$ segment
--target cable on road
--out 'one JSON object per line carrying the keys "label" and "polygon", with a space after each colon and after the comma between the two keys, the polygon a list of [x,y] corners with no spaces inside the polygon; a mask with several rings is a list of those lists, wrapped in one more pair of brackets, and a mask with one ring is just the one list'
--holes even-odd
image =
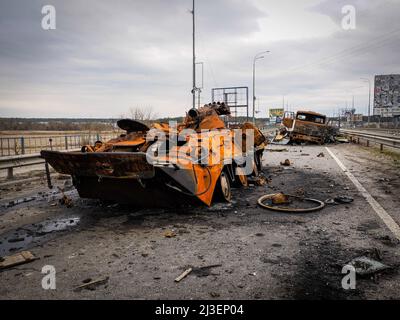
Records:
{"label": "cable on road", "polygon": [[303,213],[313,212],[316,211],[320,210],[325,207],[325,203],[322,201],[315,199],[308,198],[304,198],[299,196],[289,195],[286,196],[299,199],[302,201],[306,201],[312,203],[317,204],[317,206],[309,208],[294,208],[268,205],[263,202],[267,201],[265,200],[272,199],[270,198],[276,194],[266,194],[268,195],[264,195],[258,199],[258,205],[265,209],[282,212]]}

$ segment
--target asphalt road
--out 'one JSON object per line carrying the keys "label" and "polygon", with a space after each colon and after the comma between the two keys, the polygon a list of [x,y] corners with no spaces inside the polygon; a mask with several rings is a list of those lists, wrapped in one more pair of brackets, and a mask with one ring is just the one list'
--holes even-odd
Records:
{"label": "asphalt road", "polygon": [[[400,299],[400,260],[399,241],[323,146],[268,146],[281,152],[266,151],[264,158],[264,174],[270,180],[267,185],[234,190],[232,204],[216,204],[210,208],[144,209],[102,204],[98,201],[79,199],[74,189],[67,192],[74,202],[71,209],[58,203],[59,193],[49,194],[43,180],[21,186],[2,188],[0,193],[0,257],[28,248],[38,259],[34,261],[0,272],[0,298],[5,299],[212,299]],[[400,178],[399,162],[372,150],[353,145],[330,145],[329,149],[393,219],[396,224],[400,224],[399,202]],[[355,198],[351,204],[328,205],[319,212],[302,214],[273,212],[258,207],[257,200],[261,195],[279,191],[307,196],[321,200],[343,195]],[[357,276],[355,290],[342,289],[342,267],[354,258],[366,255],[391,267],[383,272],[367,277]],[[56,271],[56,290],[43,290],[41,283],[44,275],[41,271],[44,265],[53,265]],[[31,201],[4,208],[11,198],[32,197]],[[95,286],[79,290],[74,288],[90,280],[108,279]],[[194,270],[178,284],[173,280],[189,267]],[[293,163],[290,167],[282,167],[279,162],[288,159]],[[66,180],[56,180],[56,185],[63,186]],[[170,230],[175,236],[169,238],[165,236]],[[317,157],[323,151],[324,157]]]}

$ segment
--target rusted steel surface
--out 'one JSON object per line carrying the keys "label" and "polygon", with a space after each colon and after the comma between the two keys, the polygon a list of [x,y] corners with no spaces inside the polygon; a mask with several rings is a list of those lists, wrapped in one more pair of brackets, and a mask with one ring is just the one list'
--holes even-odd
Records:
{"label": "rusted steel surface", "polygon": [[[106,142],[97,141],[94,145],[83,146],[81,152],[42,151],[41,155],[58,172],[71,175],[75,186],[81,197],[117,201],[121,203],[131,203],[144,206],[167,206],[182,203],[201,203],[209,205],[219,194],[223,194],[226,201],[230,200],[230,183],[240,186],[247,186],[247,175],[257,176],[261,168],[261,157],[267,141],[260,130],[250,123],[244,123],[236,130],[227,129],[222,117],[231,113],[225,104],[213,103],[200,108],[189,110],[183,122],[179,124],[155,123],[150,127],[135,120],[123,119],[118,121],[118,126],[127,132]],[[180,137],[174,141],[173,137]]]}
{"label": "rusted steel surface", "polygon": [[156,176],[152,179],[143,180],[133,179],[117,179],[104,178],[100,179],[94,176],[78,176],[73,178],[74,184],[78,191],[80,197],[85,198],[99,199],[105,201],[114,201],[123,204],[128,204],[146,207],[173,207],[178,204],[199,204],[202,202],[196,197],[183,195],[182,193],[167,186],[165,183],[169,179],[161,172],[157,172]]}
{"label": "rusted steel surface", "polygon": [[322,144],[329,141],[335,134],[335,129],[327,124],[327,119],[325,115],[318,113],[310,111],[299,111],[295,114],[292,112],[286,112],[282,123],[284,126],[280,133],[282,135],[287,135],[291,141],[304,142],[313,142],[317,143]]}
{"label": "rusted steel surface", "polygon": [[69,152],[47,151],[42,151],[41,154],[54,169],[58,172],[64,174],[80,176],[91,176],[115,178],[141,178],[148,179],[154,177],[154,167],[147,163],[145,153],[123,153],[101,152],[84,153],[80,152]]}

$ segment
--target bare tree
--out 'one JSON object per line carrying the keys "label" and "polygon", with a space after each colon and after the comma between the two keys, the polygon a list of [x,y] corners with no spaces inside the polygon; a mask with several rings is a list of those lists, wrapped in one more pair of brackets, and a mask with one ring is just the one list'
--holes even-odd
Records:
{"label": "bare tree", "polygon": [[157,114],[154,112],[152,107],[134,107],[129,109],[129,117],[135,120],[141,121],[147,124],[153,123],[156,118],[157,118]]}

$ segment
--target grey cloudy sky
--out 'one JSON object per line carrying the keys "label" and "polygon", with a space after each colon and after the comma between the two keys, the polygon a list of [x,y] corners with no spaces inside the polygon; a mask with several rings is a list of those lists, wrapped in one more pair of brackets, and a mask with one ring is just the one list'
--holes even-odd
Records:
{"label": "grey cloudy sky", "polygon": [[[152,107],[159,116],[180,116],[191,106],[191,0],[85,0],[0,0],[0,116],[25,117],[118,117],[133,106]],[[351,105],[352,95],[358,112],[367,113],[368,84],[361,82],[360,77],[369,77],[372,81],[374,74],[400,73],[400,0],[197,0],[197,58],[204,63],[204,88],[201,102],[209,103],[211,88],[227,86],[251,86],[253,56],[264,49],[272,52],[257,62],[257,93],[260,116],[265,116],[268,108],[281,107],[283,95],[292,110],[308,109],[332,114],[335,108]],[[41,9],[46,3],[56,7],[56,30],[43,30]],[[353,5],[356,9],[356,30],[344,30],[341,25],[343,15],[341,10],[344,5]]]}

